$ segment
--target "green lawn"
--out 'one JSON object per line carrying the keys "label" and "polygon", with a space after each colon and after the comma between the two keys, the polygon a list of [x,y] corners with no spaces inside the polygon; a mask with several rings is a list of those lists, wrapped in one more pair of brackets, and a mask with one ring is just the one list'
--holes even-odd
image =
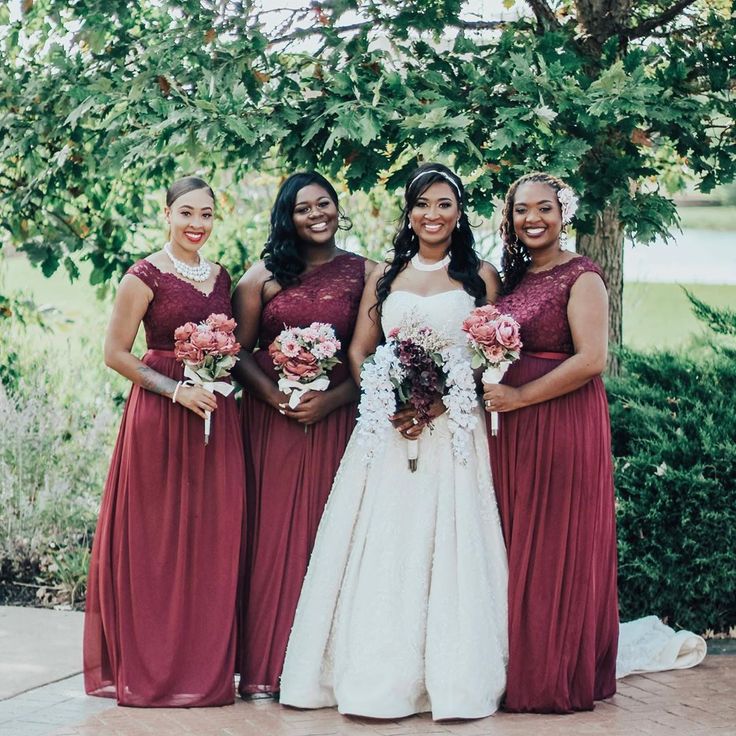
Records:
{"label": "green lawn", "polygon": [[681,219],[681,229],[711,230],[720,231],[732,231],[736,229],[736,206],[719,206],[685,207],[681,206],[677,208]]}
{"label": "green lawn", "polygon": [[[624,313],[623,328],[625,344],[635,349],[676,349],[685,346],[693,336],[708,333],[708,329],[693,316],[689,302],[682,288],[676,284],[636,282],[628,282],[624,289]],[[736,285],[693,284],[684,286],[698,298],[713,306],[733,308],[736,303]]]}
{"label": "green lawn", "polygon": [[[626,284],[624,294],[624,341],[628,346],[639,349],[667,348],[676,349],[685,345],[691,337],[705,332],[705,328],[692,315],[687,298],[679,285],[673,284],[631,282]],[[94,287],[89,285],[84,274],[75,284],[70,284],[64,272],[59,272],[47,280],[38,269],[32,268],[24,258],[12,258],[5,263],[5,286],[11,289],[21,288],[33,297],[38,304],[53,305],[59,309],[64,319],[56,322],[54,331],[60,337],[69,338],[83,326],[87,332],[99,332],[100,344],[105,322],[110,312],[110,302],[97,300]],[[690,285],[689,289],[699,298],[715,306],[736,306],[736,285]]]}

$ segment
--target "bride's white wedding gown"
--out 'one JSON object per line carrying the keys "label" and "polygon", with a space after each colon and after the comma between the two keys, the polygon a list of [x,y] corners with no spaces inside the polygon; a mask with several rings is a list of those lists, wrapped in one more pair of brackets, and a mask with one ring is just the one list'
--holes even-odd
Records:
{"label": "bride's white wedding gown", "polygon": [[[507,654],[507,569],[505,549],[492,486],[486,432],[481,407],[476,407],[477,422],[472,432],[469,461],[464,466],[453,456],[446,414],[435,419],[433,431],[424,430],[420,438],[417,472],[407,470],[406,441],[389,426],[381,448],[369,463],[358,433],[353,435],[339,469],[319,530],[291,632],[281,683],[281,703],[310,709],[337,705],[340,712],[379,718],[395,718],[430,710],[435,719],[484,717],[496,711],[504,691]],[[459,346],[467,343],[460,326],[475,304],[465,291],[456,290],[425,297],[394,290],[383,304],[382,325],[385,334],[411,312],[430,326],[452,336]]]}

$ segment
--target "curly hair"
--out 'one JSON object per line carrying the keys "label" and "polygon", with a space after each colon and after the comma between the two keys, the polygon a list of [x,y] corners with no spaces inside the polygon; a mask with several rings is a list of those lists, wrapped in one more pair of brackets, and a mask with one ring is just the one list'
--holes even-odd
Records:
{"label": "curly hair", "polygon": [[383,303],[389,295],[393,281],[419,250],[418,236],[409,228],[409,218],[410,212],[422,194],[432,185],[438,182],[449,183],[456,196],[460,215],[458,227],[453,229],[451,239],[448,273],[451,278],[460,282],[467,293],[475,299],[476,305],[482,305],[486,298],[486,286],[479,274],[480,260],[474,248],[474,238],[464,206],[464,187],[459,177],[447,167],[438,163],[428,163],[419,167],[410,174],[404,191],[404,205],[400,218],[400,225],[393,239],[392,255],[389,266],[378,282],[376,288],[377,302],[374,306],[380,314]]}
{"label": "curly hair", "polygon": [[297,195],[301,189],[312,184],[322,187],[333,201],[338,211],[340,229],[349,230],[352,224],[339,206],[337,193],[333,186],[324,176],[314,171],[293,173],[282,183],[271,211],[269,235],[261,255],[267,269],[271,272],[271,276],[280,286],[285,287],[299,283],[299,277],[306,268],[306,262],[301,251],[301,242],[297,235],[293,220],[293,213]]}
{"label": "curly hair", "polygon": [[516,287],[523,277],[531,263],[531,257],[527,248],[518,238],[515,232],[513,221],[513,210],[516,193],[520,186],[532,182],[545,183],[557,192],[568,186],[562,179],[545,172],[533,172],[522,176],[512,183],[507,192],[503,207],[501,224],[499,230],[503,245],[502,264],[502,294],[508,294]]}

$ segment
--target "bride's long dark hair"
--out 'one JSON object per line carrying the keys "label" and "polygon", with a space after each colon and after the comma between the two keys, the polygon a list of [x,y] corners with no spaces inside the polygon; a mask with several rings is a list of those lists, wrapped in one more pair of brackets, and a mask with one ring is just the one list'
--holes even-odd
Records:
{"label": "bride's long dark hair", "polygon": [[480,260],[474,248],[474,238],[464,206],[464,187],[458,176],[447,167],[438,163],[428,163],[419,167],[409,175],[404,195],[404,205],[401,216],[400,225],[394,237],[389,266],[377,282],[376,291],[377,302],[375,306],[380,314],[383,303],[389,295],[393,281],[419,250],[419,242],[417,236],[409,226],[409,216],[418,199],[433,184],[439,182],[449,183],[451,189],[456,196],[460,216],[458,226],[453,228],[449,253],[451,259],[448,268],[448,273],[451,278],[460,282],[466,292],[472,296],[479,307],[486,302],[486,286],[479,274]]}

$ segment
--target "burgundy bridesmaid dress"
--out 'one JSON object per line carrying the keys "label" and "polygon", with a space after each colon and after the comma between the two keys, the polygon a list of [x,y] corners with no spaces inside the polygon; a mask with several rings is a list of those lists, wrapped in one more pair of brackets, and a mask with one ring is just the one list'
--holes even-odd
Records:
{"label": "burgundy bridesmaid dress", "polygon": [[[218,409],[213,413],[209,445],[204,446],[203,419],[168,398],[134,385],[127,401],[104,492],[90,565],[84,632],[84,687],[90,695],[116,697],[120,705],[158,707],[226,705],[234,701],[233,673],[236,653],[236,598],[245,497],[243,457],[237,406],[234,399],[217,394]],[[143,319],[148,349],[142,361],[160,373],[181,381],[184,367],[173,358],[174,329],[188,321],[200,322],[212,313],[230,314],[230,277],[222,268],[209,295],[173,274],[162,272],[144,259],[127,271],[148,285],[155,295]]]}
{"label": "burgundy bridesmaid dress", "polygon": [[[341,459],[355,423],[357,403],[345,404],[305,431],[304,426],[283,416],[269,405],[244,392],[241,411],[246,463],[248,503],[248,539],[245,596],[241,610],[241,639],[238,658],[241,694],[278,693],[287,643],[307,566],[322,513]],[[345,352],[352,336],[365,279],[365,258],[352,254],[341,254],[329,262],[301,276],[300,283],[282,290],[264,306],[259,331],[259,349],[253,355],[262,371],[275,382],[279,379],[266,348],[285,327],[307,327],[313,320],[332,324],[342,345],[341,361],[329,374],[332,387],[350,378]]]}
{"label": "burgundy bridesmaid dress", "polygon": [[[592,709],[595,701],[615,694],[615,669],[618,637],[617,566],[614,496],[609,414],[603,381],[598,376],[575,391],[548,401],[500,415],[499,436],[489,438],[493,477],[509,560],[509,662],[505,710],[521,712],[560,713]],[[502,383],[517,387],[547,374],[574,352],[567,312],[570,291],[577,278],[586,271],[601,274],[599,267],[587,258],[577,257],[546,271],[526,274],[513,292],[496,302],[499,309],[514,316],[520,324],[524,350],[519,361],[510,367]]]}

